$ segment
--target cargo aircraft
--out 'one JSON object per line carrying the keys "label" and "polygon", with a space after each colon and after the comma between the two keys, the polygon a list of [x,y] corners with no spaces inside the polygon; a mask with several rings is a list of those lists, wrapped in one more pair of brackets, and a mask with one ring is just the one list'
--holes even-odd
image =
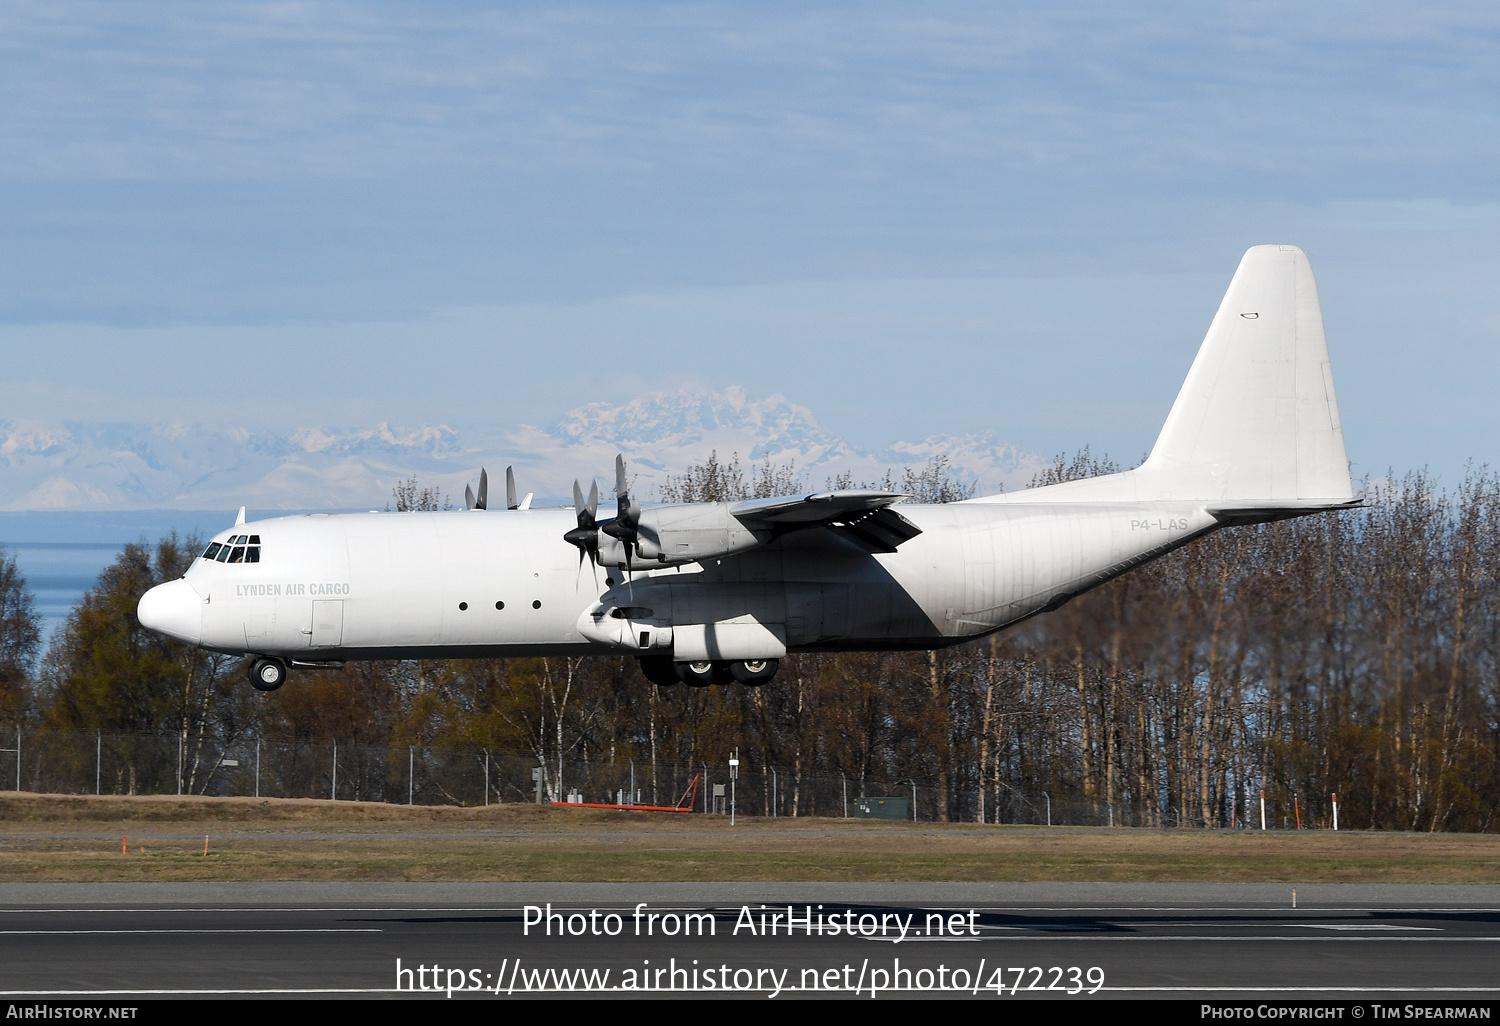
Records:
{"label": "cargo aircraft", "polygon": [[642,506],[629,490],[623,459],[616,459],[615,515],[600,520],[596,486],[585,496],[575,482],[573,508],[530,509],[508,472],[506,509],[489,509],[486,474],[462,511],[295,515],[235,525],[214,538],[182,578],[155,586],[139,601],[142,625],[205,650],[250,657],[249,679],[261,691],[281,687],[290,667],[331,667],[348,660],[622,654],[638,659],[644,675],[657,685],[764,684],[789,652],[934,649],[981,637],[1060,606],[1075,596],[1216,529],[1355,506],[1316,286],[1306,255],[1294,245],[1263,245],[1246,252],[1147,460],[1126,472],[941,505],[914,505],[888,490],[846,489],[743,501]]}

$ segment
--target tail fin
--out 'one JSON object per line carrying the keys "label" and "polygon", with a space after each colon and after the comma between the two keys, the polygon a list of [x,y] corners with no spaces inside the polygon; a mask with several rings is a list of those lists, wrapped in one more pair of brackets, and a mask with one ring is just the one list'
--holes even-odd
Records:
{"label": "tail fin", "polygon": [[1246,252],[1147,461],[1133,471],[977,500],[1007,502],[1177,500],[1202,501],[1212,511],[1258,517],[1353,505],[1353,494],[1332,378],[1317,288],[1306,255],[1296,246],[1262,245]]}
{"label": "tail fin", "polygon": [[1327,349],[1317,287],[1306,255],[1296,246],[1263,245],[1246,252],[1140,476],[1158,479],[1179,498],[1205,498],[1236,504],[1276,506],[1347,502],[1353,495]]}

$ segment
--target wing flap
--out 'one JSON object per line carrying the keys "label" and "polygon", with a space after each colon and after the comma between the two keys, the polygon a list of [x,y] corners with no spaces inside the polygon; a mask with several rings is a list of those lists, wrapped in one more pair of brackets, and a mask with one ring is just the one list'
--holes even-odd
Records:
{"label": "wing flap", "polygon": [[749,500],[735,504],[730,509],[730,514],[751,530],[768,529],[775,533],[814,527],[826,527],[836,531],[870,552],[894,552],[899,545],[921,533],[920,529],[890,507],[904,496],[900,493],[863,489],[847,489],[805,495]]}
{"label": "wing flap", "polygon": [[839,517],[883,508],[902,498],[903,494],[874,490],[848,489],[794,496],[786,496],[742,501],[731,506],[730,514],[752,529],[756,524],[813,525],[828,522]]}

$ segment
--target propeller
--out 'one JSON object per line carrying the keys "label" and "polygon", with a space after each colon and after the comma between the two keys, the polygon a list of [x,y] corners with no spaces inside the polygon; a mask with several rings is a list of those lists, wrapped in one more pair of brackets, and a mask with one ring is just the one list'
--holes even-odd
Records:
{"label": "propeller", "polygon": [[465,494],[466,509],[473,510],[485,510],[487,506],[487,473],[482,466],[477,497],[470,487],[466,483]]}
{"label": "propeller", "polygon": [[[577,526],[565,533],[564,540],[576,546],[580,550],[579,563],[580,574],[584,555],[588,555],[592,566],[596,569],[598,560],[598,527],[596,518],[598,498],[597,482],[592,482],[588,498],[586,503],[579,483],[575,480],[573,487],[575,508],[577,513]],[[597,586],[597,573],[594,574]]]}
{"label": "propeller", "polygon": [[617,514],[615,518],[603,525],[601,529],[607,534],[621,541],[624,547],[627,574],[631,574],[631,553],[639,537],[638,531],[642,507],[630,497],[626,475],[625,463],[622,455],[617,454],[616,463],[616,484]]}

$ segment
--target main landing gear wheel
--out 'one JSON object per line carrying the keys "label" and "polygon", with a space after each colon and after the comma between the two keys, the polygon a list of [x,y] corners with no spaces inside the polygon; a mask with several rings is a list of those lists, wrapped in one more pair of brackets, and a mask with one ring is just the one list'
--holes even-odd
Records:
{"label": "main landing gear wheel", "polygon": [[678,678],[685,684],[692,687],[706,687],[726,682],[727,674],[724,663],[705,661],[675,663],[675,671]]}
{"label": "main landing gear wheel", "polygon": [[750,660],[730,662],[728,669],[733,679],[745,686],[758,686],[769,682],[775,675],[779,667],[779,661],[774,659],[768,660]]}
{"label": "main landing gear wheel", "polygon": [[285,683],[287,672],[286,664],[278,659],[264,657],[254,660],[249,669],[248,676],[253,687],[263,692],[275,691]]}
{"label": "main landing gear wheel", "polygon": [[672,660],[668,657],[644,657],[639,660],[639,665],[642,673],[647,680],[659,687],[677,686],[680,682]]}

